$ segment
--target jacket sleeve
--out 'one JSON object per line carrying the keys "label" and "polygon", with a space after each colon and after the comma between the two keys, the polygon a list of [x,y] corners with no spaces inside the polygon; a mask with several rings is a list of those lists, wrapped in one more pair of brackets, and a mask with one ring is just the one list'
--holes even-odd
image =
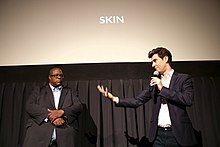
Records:
{"label": "jacket sleeve", "polygon": [[77,95],[71,90],[69,90],[70,94],[69,92],[71,98],[72,104],[67,107],[63,108],[65,114],[64,115],[66,118],[68,122],[68,124],[71,124],[74,120],[78,119],[78,117],[81,113],[83,109],[82,103],[80,101]]}
{"label": "jacket sleeve", "polygon": [[48,113],[47,108],[43,107],[44,106],[39,105],[40,89],[40,87],[35,87],[35,89],[33,90],[26,103],[26,111],[31,118],[39,125],[46,119],[44,118],[47,118]]}
{"label": "jacket sleeve", "polygon": [[185,74],[181,74],[177,79],[174,84],[173,88],[169,88],[163,87],[159,94],[161,96],[166,98],[166,99],[181,105],[190,106],[192,105],[193,99],[193,83],[190,75]]}
{"label": "jacket sleeve", "polygon": [[130,107],[135,108],[141,105],[142,105],[147,102],[152,98],[151,95],[150,86],[147,86],[147,89],[142,91],[142,92],[139,93],[136,97],[130,98],[121,98],[119,99],[119,103],[116,104],[116,106],[125,107]]}

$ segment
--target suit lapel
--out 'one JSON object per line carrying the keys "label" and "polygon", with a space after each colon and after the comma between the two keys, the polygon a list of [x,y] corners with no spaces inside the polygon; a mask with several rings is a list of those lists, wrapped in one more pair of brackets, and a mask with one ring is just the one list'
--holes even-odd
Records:
{"label": "suit lapel", "polygon": [[171,79],[169,87],[170,89],[174,89],[172,88],[176,85],[174,85],[178,75],[178,73],[174,72]]}
{"label": "suit lapel", "polygon": [[55,108],[54,97],[51,89],[49,85],[47,85],[46,88],[46,93],[47,91],[46,97],[49,101],[53,108]]}
{"label": "suit lapel", "polygon": [[63,87],[60,98],[58,106],[58,109],[61,109],[62,106],[66,96],[68,89],[64,87]]}

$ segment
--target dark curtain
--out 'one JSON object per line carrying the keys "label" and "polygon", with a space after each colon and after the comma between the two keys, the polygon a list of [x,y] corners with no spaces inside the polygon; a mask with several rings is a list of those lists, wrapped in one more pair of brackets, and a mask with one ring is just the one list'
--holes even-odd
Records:
{"label": "dark curtain", "polygon": [[[147,78],[135,78],[131,77],[122,79],[114,78],[100,78],[76,80],[66,79],[64,84],[78,91],[78,95],[83,105],[84,109],[79,118],[80,129],[79,130],[78,147],[134,147],[143,144],[147,147],[150,146],[148,142],[148,134],[150,117],[152,109],[152,100],[144,105],[137,108],[123,108],[117,107],[109,100],[102,97],[96,88],[97,84],[102,84],[108,87],[111,92],[120,97],[132,97],[138,94],[141,90],[145,89],[149,81],[150,76]],[[220,146],[220,84],[220,75],[207,75],[194,74],[193,78],[194,86],[194,103],[192,107],[188,108],[189,115],[191,119],[199,140],[201,141],[204,147],[216,147]],[[0,147],[21,147],[25,132],[25,125],[27,118],[25,111],[25,104],[26,100],[35,85],[41,85],[46,83],[46,81],[40,80],[35,81],[9,80],[0,82]]]}
{"label": "dark curtain", "polygon": [[[120,97],[129,97],[137,95],[142,90],[146,87],[147,80],[143,79],[129,79],[127,80],[97,80],[75,81],[67,81],[66,84],[74,89],[78,90],[79,94],[78,94],[84,106],[84,110],[79,119],[80,126],[80,130],[78,144],[82,147],[96,146],[99,147],[131,147],[140,142],[141,138],[147,142],[147,134],[149,127],[149,123],[151,111],[151,102],[147,103],[144,105],[135,109],[133,108],[121,108],[117,107],[110,101],[102,97],[96,89],[97,84],[102,84],[110,88],[108,89]],[[198,132],[201,131],[203,146],[208,147],[220,146],[220,133],[219,120],[220,116],[219,107],[220,101],[219,97],[220,83],[220,78],[212,77],[202,77],[200,78],[193,78],[195,93],[194,104],[188,111],[194,127]],[[32,89],[37,84],[43,84],[41,83],[13,83],[1,83],[0,88],[0,127],[0,141],[1,147],[20,147],[25,133],[25,126],[26,116],[24,108],[25,101]]]}

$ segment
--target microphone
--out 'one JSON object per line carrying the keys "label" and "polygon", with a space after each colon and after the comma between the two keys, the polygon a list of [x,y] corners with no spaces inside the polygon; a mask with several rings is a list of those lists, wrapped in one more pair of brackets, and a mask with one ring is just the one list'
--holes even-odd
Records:
{"label": "microphone", "polygon": [[158,71],[154,71],[153,73],[153,77],[159,77],[159,72]]}
{"label": "microphone", "polygon": [[[152,89],[151,93],[153,100],[154,98],[154,102],[156,105],[157,101],[157,85],[153,85],[152,87],[151,85],[151,91]],[[159,79],[159,72],[158,71],[154,71],[153,73],[153,77],[158,77]]]}
{"label": "microphone", "polygon": [[[158,71],[154,71],[153,73],[153,77],[158,77],[159,79],[159,72]],[[157,87],[157,85],[153,85],[152,87],[152,91],[155,92],[155,90]]]}

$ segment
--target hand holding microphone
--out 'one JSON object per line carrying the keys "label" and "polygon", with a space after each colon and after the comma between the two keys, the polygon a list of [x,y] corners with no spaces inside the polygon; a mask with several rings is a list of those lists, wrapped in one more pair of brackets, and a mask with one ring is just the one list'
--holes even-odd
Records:
{"label": "hand holding microphone", "polygon": [[150,86],[153,87],[154,90],[156,87],[157,86],[160,91],[162,88],[162,83],[160,78],[159,77],[159,72],[158,71],[154,71],[152,78],[151,76]]}

